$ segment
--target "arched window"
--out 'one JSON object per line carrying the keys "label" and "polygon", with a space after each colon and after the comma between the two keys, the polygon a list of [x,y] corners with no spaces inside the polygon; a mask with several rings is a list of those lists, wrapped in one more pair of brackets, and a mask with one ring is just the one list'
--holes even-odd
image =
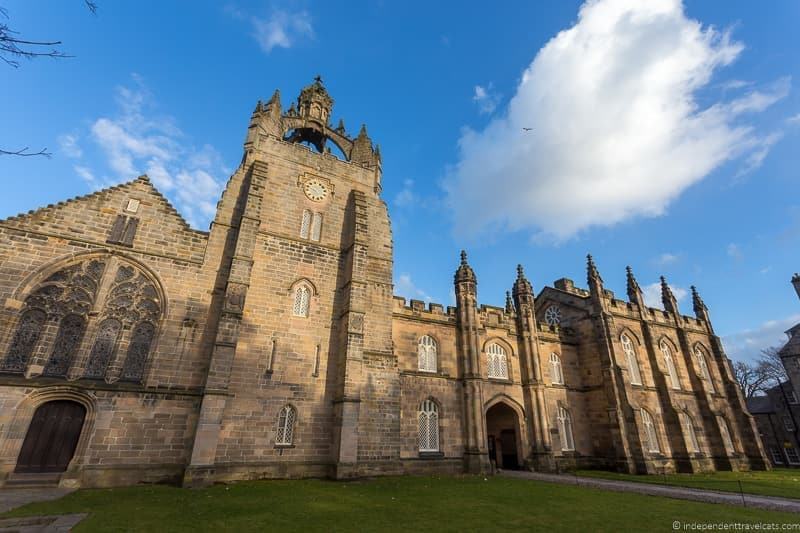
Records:
{"label": "arched window", "polygon": [[558,421],[559,433],[561,437],[561,446],[563,451],[570,451],[575,450],[571,416],[569,412],[566,408],[559,406],[557,418]]}
{"label": "arched window", "polygon": [[644,427],[645,433],[647,450],[652,453],[660,453],[660,448],[655,425],[652,417],[648,411],[644,409],[641,409],[641,415]]}
{"label": "arched window", "polygon": [[91,350],[86,370],[84,376],[88,378],[102,379],[105,375],[106,370],[113,357],[116,350],[117,339],[119,335],[121,327],[121,323],[115,319],[106,319],[99,325],[97,334]]}
{"label": "arched window", "polygon": [[670,379],[672,389],[680,390],[680,383],[674,362],[672,352],[668,344],[663,340],[660,345],[665,365],[666,365]]}
{"label": "arched window", "polygon": [[627,334],[621,334],[621,342],[626,358],[629,371],[629,377],[631,384],[642,385],[641,374],[635,349],[633,343]]}
{"label": "arched window", "polygon": [[562,368],[561,361],[560,357],[555,353],[550,353],[551,376],[552,384],[564,384],[564,380]]}
{"label": "arched window", "polygon": [[145,365],[155,333],[155,326],[148,322],[142,322],[136,326],[132,334],[128,350],[121,375],[121,379],[127,381],[133,381],[137,382],[142,380]]}
{"label": "arched window", "polygon": [[698,346],[695,349],[695,355],[697,363],[700,373],[701,377],[705,380],[709,389],[712,393],[715,392],[714,384],[708,367],[706,358],[703,349]]}
{"label": "arched window", "polygon": [[285,446],[292,445],[294,424],[296,420],[296,411],[294,407],[290,405],[286,405],[279,411],[278,424],[276,438],[276,445],[283,445]]}
{"label": "arched window", "polygon": [[298,286],[295,291],[293,310],[294,316],[304,317],[308,317],[309,313],[310,291],[308,287],[304,286]]}
{"label": "arched window", "polygon": [[735,454],[735,448],[731,436],[730,432],[729,427],[726,420],[723,416],[717,416],[717,420],[723,444],[726,452],[729,456]]}
{"label": "arched window", "polygon": [[314,241],[320,241],[321,235],[322,217],[322,213],[314,213],[312,218],[311,229],[311,234],[310,238]]}
{"label": "arched window", "polygon": [[418,430],[419,452],[439,452],[438,405],[432,400],[424,400],[421,405],[418,414]]}
{"label": "arched window", "polygon": [[425,372],[437,372],[437,347],[436,343],[432,337],[425,335],[419,339],[418,346],[418,370]]}
{"label": "arched window", "polygon": [[692,420],[689,414],[682,412],[680,414],[681,423],[683,430],[687,451],[690,453],[699,453],[700,449]]}
{"label": "arched window", "polygon": [[508,379],[507,355],[504,349],[500,345],[493,343],[487,348],[487,373],[490,378]]}
{"label": "arched window", "polygon": [[300,237],[304,239],[309,238],[309,234],[311,225],[312,215],[311,210],[305,209],[302,214],[301,226],[300,231]]}
{"label": "arched window", "polygon": [[22,314],[18,326],[0,370],[7,372],[24,372],[41,334],[46,318],[45,312],[39,309],[31,309]]}
{"label": "arched window", "polygon": [[52,352],[43,372],[47,376],[66,376],[79,347],[85,331],[86,323],[83,317],[73,314],[69,314],[62,319],[59,328],[53,348]]}

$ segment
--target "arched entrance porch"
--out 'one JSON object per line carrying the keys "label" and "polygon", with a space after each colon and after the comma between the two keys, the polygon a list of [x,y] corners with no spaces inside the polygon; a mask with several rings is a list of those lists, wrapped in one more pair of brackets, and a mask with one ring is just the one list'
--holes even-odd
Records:
{"label": "arched entrance porch", "polygon": [[516,411],[505,402],[501,401],[489,407],[486,413],[486,422],[489,456],[490,461],[495,467],[505,469],[520,469],[523,464],[521,435],[519,419]]}

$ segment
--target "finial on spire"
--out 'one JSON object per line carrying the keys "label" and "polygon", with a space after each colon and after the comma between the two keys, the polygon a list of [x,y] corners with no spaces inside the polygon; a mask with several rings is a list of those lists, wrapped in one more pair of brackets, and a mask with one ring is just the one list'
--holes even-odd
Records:
{"label": "finial on spire", "polygon": [[641,305],[641,290],[639,285],[635,277],[631,267],[628,265],[626,269],[627,293],[630,301]]}
{"label": "finial on spire", "polygon": [[523,266],[520,264],[518,264],[517,267],[517,273],[518,279],[524,278],[524,273]]}
{"label": "finial on spire", "polygon": [[461,250],[460,255],[460,265],[457,270],[455,276],[455,283],[457,284],[460,282],[467,281],[475,283],[477,282],[474,272],[467,262],[467,254],[465,250]]}
{"label": "finial on spire", "polygon": [[593,281],[599,281],[601,284],[603,281],[598,271],[591,254],[587,254],[587,275],[588,281],[591,287]]}
{"label": "finial on spire", "polygon": [[792,278],[791,282],[794,287],[797,294],[800,299],[800,275],[799,273],[795,273]]}
{"label": "finial on spire", "polygon": [[268,103],[269,106],[269,104],[280,103],[280,90],[276,89],[273,94]]}
{"label": "finial on spire", "polygon": [[505,312],[508,314],[512,314],[514,311],[514,307],[513,302],[510,291],[506,291],[506,293]]}
{"label": "finial on spire", "polygon": [[676,300],[670,286],[668,284],[665,277],[662,275],[660,278],[662,301],[665,311],[674,313],[675,315],[679,314]]}
{"label": "finial on spire", "polygon": [[358,137],[368,137],[366,125],[362,123],[362,124],[359,131]]}
{"label": "finial on spire", "polygon": [[343,121],[344,120],[340,118],[339,122],[336,129],[337,132],[344,134],[345,130],[345,126]]}
{"label": "finial on spire", "polygon": [[314,81],[318,84],[323,84],[323,80],[321,76],[322,75],[317,74],[314,78]]}

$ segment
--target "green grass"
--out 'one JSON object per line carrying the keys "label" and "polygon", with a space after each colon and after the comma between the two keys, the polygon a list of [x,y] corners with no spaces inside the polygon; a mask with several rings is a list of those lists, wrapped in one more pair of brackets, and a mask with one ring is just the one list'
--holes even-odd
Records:
{"label": "green grass", "polygon": [[739,472],[731,472],[721,471],[713,473],[701,474],[637,475],[603,471],[580,470],[575,473],[581,476],[659,484],[664,484],[702,489],[706,489],[729,492],[740,492],[739,482],[744,493],[800,499],[800,469],[775,469],[771,471]]}
{"label": "green grass", "polygon": [[748,508],[700,503],[508,478],[507,477],[398,477],[352,482],[338,482],[317,480],[244,482],[226,486],[218,485],[204,490],[192,490],[163,486],[142,486],[118,489],[78,490],[57,501],[32,504],[7,513],[1,517],[85,512],[90,514],[75,531],[326,531],[515,531],[519,530],[572,531],[672,530],[672,522],[769,522],[800,523],[800,515],[764,511]]}

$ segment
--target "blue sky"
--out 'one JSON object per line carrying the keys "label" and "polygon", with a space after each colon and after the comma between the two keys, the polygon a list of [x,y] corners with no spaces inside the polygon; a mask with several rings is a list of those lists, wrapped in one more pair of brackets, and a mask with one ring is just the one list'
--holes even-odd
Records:
{"label": "blue sky", "polygon": [[[788,281],[799,268],[800,202],[797,171],[800,134],[800,38],[796,28],[800,3],[789,0],[768,3],[675,1],[509,2],[489,7],[484,3],[381,2],[344,4],[301,2],[100,2],[96,17],[79,1],[59,2],[5,1],[11,27],[27,38],[60,39],[71,59],[24,61],[17,70],[0,64],[1,148],[50,148],[52,159],[0,157],[0,173],[7,187],[0,199],[0,218],[148,173],[193,225],[206,230],[220,189],[239,160],[248,119],[256,101],[280,88],[285,106],[319,73],[335,100],[334,121],[343,118],[351,135],[364,123],[383,154],[384,193],[394,224],[396,294],[452,304],[452,275],[463,247],[479,277],[479,300],[501,306],[520,262],[537,289],[563,276],[585,285],[585,254],[592,252],[608,287],[624,298],[625,265],[631,264],[643,288],[665,275],[679,296],[696,284],[732,357],[753,357],[760,348],[782,342],[782,331],[800,320],[800,307]],[[691,314],[690,298],[680,300],[683,313]]]}

